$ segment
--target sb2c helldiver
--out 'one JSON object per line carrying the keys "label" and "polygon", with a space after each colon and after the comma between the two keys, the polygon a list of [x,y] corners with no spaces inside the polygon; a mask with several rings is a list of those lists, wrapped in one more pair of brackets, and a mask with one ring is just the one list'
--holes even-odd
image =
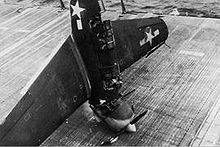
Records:
{"label": "sb2c helldiver", "polygon": [[43,141],[64,121],[82,104],[88,100],[91,108],[96,116],[107,123],[110,128],[116,131],[124,129],[128,131],[135,131],[135,124],[130,124],[135,115],[131,106],[121,99],[122,95],[118,91],[123,85],[120,73],[142,57],[148,55],[163,44],[166,40],[168,36],[168,29],[164,21],[158,17],[135,19],[128,19],[109,21],[111,20],[102,20],[98,0],[71,0],[70,4],[71,24],[72,30],[71,34],[62,45],[60,48],[55,51],[52,57],[48,60],[48,64],[41,70],[36,78],[31,83],[25,94],[0,126],[0,145],[39,145]]}

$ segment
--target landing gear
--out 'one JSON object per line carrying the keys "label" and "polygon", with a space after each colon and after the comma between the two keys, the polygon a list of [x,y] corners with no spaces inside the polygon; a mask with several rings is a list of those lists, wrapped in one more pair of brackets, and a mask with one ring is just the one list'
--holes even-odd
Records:
{"label": "landing gear", "polygon": [[117,59],[116,50],[115,40],[112,25],[110,20],[102,21],[101,16],[101,11],[98,0],[71,0],[70,4],[72,36],[76,43],[85,65],[87,69],[89,75],[89,79],[91,87],[91,96],[88,97],[90,106],[95,114],[108,125],[111,129],[118,131],[122,129],[128,128],[127,131],[135,131],[136,129],[134,125],[130,126],[130,122],[134,119],[134,113],[130,105],[126,102],[122,100],[122,96],[119,92],[119,90],[122,86],[122,81],[119,64]]}
{"label": "landing gear", "polygon": [[[102,86],[103,94],[99,97],[95,97],[90,100],[91,107],[94,112],[98,117],[109,125],[113,130],[118,131],[123,128],[128,127],[128,131],[132,131],[133,132],[137,130],[134,126],[132,127],[128,124],[134,119],[134,113],[131,107],[125,102],[121,100],[121,96],[119,90],[122,86],[122,80],[120,72],[119,64],[116,58],[115,45],[115,41],[112,26],[110,20],[102,21],[100,15],[97,15],[90,20],[90,28],[94,36],[97,46],[95,51],[98,57],[98,67],[100,74],[102,82]],[[92,103],[95,98],[97,103]]]}

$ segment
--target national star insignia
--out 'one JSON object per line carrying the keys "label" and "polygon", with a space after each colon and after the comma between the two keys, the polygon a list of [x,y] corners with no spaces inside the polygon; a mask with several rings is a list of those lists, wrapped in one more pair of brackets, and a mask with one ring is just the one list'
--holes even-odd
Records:
{"label": "national star insignia", "polygon": [[78,15],[76,16],[80,17],[78,18],[81,19],[81,17],[80,13],[86,9],[79,7],[79,2],[77,1],[74,7],[72,4],[71,7],[73,10],[72,16]]}
{"label": "national star insignia", "polygon": [[145,37],[141,40],[140,40],[139,44],[140,42],[140,46],[142,46],[146,44],[148,41],[150,44],[150,46],[152,46],[152,42],[153,38],[154,38],[160,34],[158,33],[160,33],[158,29],[157,30],[153,32],[153,35],[152,33],[152,29],[150,28],[146,28],[144,34],[145,32]]}
{"label": "national star insignia", "polygon": [[152,45],[152,40],[155,36],[152,35],[152,32],[150,27],[149,32],[150,33],[146,32],[145,33],[147,36],[147,41],[145,42],[148,42],[149,40],[151,47]]}

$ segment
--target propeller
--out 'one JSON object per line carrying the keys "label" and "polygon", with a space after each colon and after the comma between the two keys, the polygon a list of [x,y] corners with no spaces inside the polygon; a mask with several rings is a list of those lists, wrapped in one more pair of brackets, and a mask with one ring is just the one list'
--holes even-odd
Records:
{"label": "propeller", "polygon": [[[105,141],[104,140],[101,144],[101,146],[109,146],[113,144],[111,143],[114,143],[119,137],[121,135],[126,132],[126,128],[127,126],[120,131],[114,136]],[[133,119],[130,123],[131,125],[136,123],[144,116],[145,116],[148,111],[147,109],[146,111],[145,111]]]}

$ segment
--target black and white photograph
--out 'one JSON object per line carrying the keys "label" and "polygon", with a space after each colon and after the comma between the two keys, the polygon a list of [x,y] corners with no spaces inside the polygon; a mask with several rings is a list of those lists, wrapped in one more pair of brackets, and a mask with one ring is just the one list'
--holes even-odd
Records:
{"label": "black and white photograph", "polygon": [[220,146],[220,0],[0,0],[0,146],[113,146],[186,147],[205,147],[210,146],[215,147]]}

